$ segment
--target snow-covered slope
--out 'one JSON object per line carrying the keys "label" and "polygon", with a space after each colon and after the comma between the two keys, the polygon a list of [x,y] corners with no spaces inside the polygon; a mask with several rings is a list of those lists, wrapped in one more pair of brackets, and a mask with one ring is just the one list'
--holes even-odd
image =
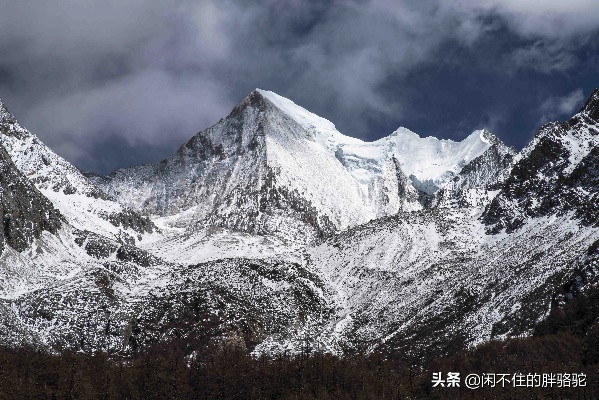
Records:
{"label": "snow-covered slope", "polygon": [[[294,247],[267,237],[259,237],[216,229],[201,231],[201,235],[193,235],[193,226],[185,233],[169,227],[162,233],[147,233],[155,226],[152,222],[113,200],[90,182],[72,166],[45,147],[38,139],[20,126],[2,104],[0,126],[0,210],[4,221],[0,246],[0,344],[31,345],[45,349],[60,349],[126,351],[169,336],[176,325],[176,331],[190,329],[192,333],[204,328],[198,316],[201,307],[204,316],[216,319],[214,335],[222,337],[242,335],[242,340],[257,341],[265,334],[283,333],[297,325],[324,300],[313,273],[304,269],[302,258]],[[181,263],[168,262],[136,246],[146,246]],[[188,264],[216,259],[220,260],[192,266]],[[222,260],[236,255],[240,259]],[[294,259],[302,264],[282,260]],[[159,218],[157,224],[167,223]]]}
{"label": "snow-covered slope", "polygon": [[323,270],[323,279],[337,290],[338,317],[323,329],[320,339],[331,346],[345,346],[369,349],[386,346],[419,356],[449,351],[453,342],[472,344],[507,335],[525,333],[548,312],[552,299],[563,285],[569,285],[574,271],[589,268],[594,275],[599,265],[587,256],[595,252],[599,241],[599,89],[591,97],[579,113],[567,122],[546,124],[519,155],[499,143],[469,164],[435,196],[438,207],[377,220],[346,231],[310,250],[310,261]]}
{"label": "snow-covered slope", "polygon": [[368,163],[381,163],[392,157],[396,158],[404,174],[412,178],[418,189],[430,194],[444,185],[450,176],[457,174],[466,164],[486,151],[497,139],[487,131],[476,131],[462,141],[442,140],[432,137],[422,138],[417,134],[405,128],[400,128],[389,136],[373,142],[367,142],[340,134],[332,123],[308,111],[289,100],[272,92],[257,89],[259,93],[265,97],[280,110],[292,118],[309,132],[308,138],[317,143],[331,154],[341,151],[343,159],[354,164],[349,169],[357,180],[367,181],[372,178],[372,172],[367,168]]}
{"label": "snow-covered slope", "polygon": [[[599,229],[582,229],[572,215],[546,217],[529,221],[517,232],[507,235],[489,235],[485,233],[485,225],[479,220],[480,208],[441,208],[424,212],[412,212],[374,221],[347,231],[310,250],[310,262],[322,271],[324,282],[335,289],[337,313],[314,338],[331,349],[356,348],[367,350],[384,347],[398,349],[415,357],[445,353],[454,340],[459,346],[526,332],[548,311],[552,296],[567,279],[569,272],[578,267],[577,260],[599,236]],[[276,348],[281,344],[264,342],[263,347]]]}
{"label": "snow-covered slope", "polygon": [[104,237],[65,226],[55,234],[45,232],[26,250],[18,252],[10,247],[5,248],[0,258],[0,344],[31,345],[48,350],[64,349],[119,352],[142,347],[150,343],[176,337],[186,337],[191,341],[206,328],[205,321],[213,320],[210,335],[218,338],[237,337],[249,347],[267,336],[277,334],[285,336],[297,326],[301,325],[304,318],[328,307],[320,282],[314,273],[300,264],[276,260],[223,259],[195,265],[167,263],[139,249]]}
{"label": "snow-covered slope", "polygon": [[62,214],[70,224],[78,228],[112,236],[124,234],[134,238],[153,231],[153,225],[150,220],[125,207],[111,199],[79,172],[79,170],[48,148],[33,134],[22,127],[0,100],[0,145],[6,150],[16,166]]}

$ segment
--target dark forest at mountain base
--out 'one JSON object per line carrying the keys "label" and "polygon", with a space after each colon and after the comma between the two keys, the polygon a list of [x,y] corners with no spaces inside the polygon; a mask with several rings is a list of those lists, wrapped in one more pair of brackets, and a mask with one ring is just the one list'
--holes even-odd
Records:
{"label": "dark forest at mountain base", "polygon": [[[28,349],[0,349],[0,399],[301,399],[523,399],[598,399],[599,393],[599,290],[591,288],[562,307],[555,308],[545,320],[538,325],[533,336],[490,342],[470,350],[463,349],[450,356],[439,357],[419,366],[409,366],[399,354],[347,355],[343,357],[315,353],[271,358],[250,356],[239,347],[218,345],[206,346],[205,339],[195,342],[176,340],[149,348],[135,356],[126,358],[112,357],[102,353],[90,354],[64,352],[59,356]],[[585,374],[584,387],[515,387],[509,384],[472,390],[464,387],[464,378],[469,374],[509,374],[510,383],[515,373],[530,374]],[[433,387],[433,375],[439,371],[446,378],[449,372],[460,372],[460,387]]]}
{"label": "dark forest at mountain base", "polygon": [[[407,399],[446,399],[465,398],[508,399],[525,398],[596,399],[599,395],[599,372],[597,364],[582,364],[581,355],[582,341],[573,334],[551,334],[540,338],[516,339],[486,344],[474,351],[437,359],[423,368],[408,366],[379,354],[368,356],[354,355],[341,358],[329,355],[313,354],[309,356],[266,358],[254,358],[238,350],[233,349],[205,354],[194,361],[186,360],[183,353],[174,348],[156,348],[132,359],[115,361],[102,354],[97,355],[65,353],[55,356],[24,349],[0,351],[0,399]],[[515,372],[544,374],[586,373],[585,387],[573,388],[534,388],[505,386],[472,390],[464,387],[464,377],[472,372],[479,375],[484,373],[509,374],[509,381]],[[439,371],[444,378],[450,372],[460,372],[461,387],[433,387],[433,373]]]}

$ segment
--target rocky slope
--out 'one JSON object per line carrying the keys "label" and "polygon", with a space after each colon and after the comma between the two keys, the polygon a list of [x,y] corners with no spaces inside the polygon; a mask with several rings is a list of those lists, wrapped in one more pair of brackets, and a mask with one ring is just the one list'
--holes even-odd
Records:
{"label": "rocky slope", "polygon": [[506,179],[506,175],[510,170],[516,151],[512,148],[507,147],[492,134],[485,132],[486,137],[492,144],[484,153],[470,162],[450,181],[435,193],[431,204],[436,207],[485,207],[496,194],[494,190]]}
{"label": "rocky slope", "polygon": [[566,122],[555,122],[543,126],[530,143],[514,158],[514,165],[506,179],[499,187],[500,191],[485,211],[484,220],[491,232],[498,232],[504,229],[508,232],[514,231],[526,223],[528,219],[555,214],[560,215],[571,212],[586,226],[597,226],[599,219],[599,198],[598,194],[599,160],[599,91],[595,90],[591,97],[576,115]]}
{"label": "rocky slope", "polygon": [[5,149],[0,146],[0,215],[2,219],[2,243],[0,243],[0,250],[2,250],[5,244],[18,251],[25,250],[35,239],[40,237],[44,230],[55,234],[62,224],[62,217],[59,212],[16,167]]}
{"label": "rocky slope", "polygon": [[582,266],[577,260],[599,236],[599,229],[581,229],[573,214],[540,218],[528,221],[516,233],[496,235],[487,235],[478,210],[440,208],[432,211],[403,214],[374,221],[347,231],[310,250],[310,262],[323,271],[323,280],[335,288],[338,314],[317,339],[327,343],[334,342],[350,348],[358,347],[366,350],[381,347],[397,348],[415,355],[433,354],[445,351],[453,344],[476,343],[505,335],[526,333],[538,319],[548,311],[552,296],[568,278],[571,271]]}

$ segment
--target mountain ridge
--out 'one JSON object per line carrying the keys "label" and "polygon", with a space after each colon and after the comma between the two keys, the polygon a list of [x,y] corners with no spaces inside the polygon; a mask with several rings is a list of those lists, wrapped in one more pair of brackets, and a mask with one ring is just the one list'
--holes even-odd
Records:
{"label": "mountain ridge", "polygon": [[[184,143],[172,158],[156,164],[119,170],[109,177],[82,175],[18,124],[6,110],[0,117],[0,142],[8,168],[0,171],[7,184],[22,182],[18,197],[39,199],[41,218],[63,218],[56,228],[27,231],[27,226],[15,228],[29,237],[21,245],[5,244],[0,257],[0,343],[30,343],[48,350],[108,351],[125,354],[156,342],[190,338],[202,331],[202,319],[219,321],[213,340],[240,343],[255,354],[297,353],[308,347],[334,353],[382,349],[401,350],[417,358],[445,352],[457,341],[466,345],[528,332],[534,322],[545,315],[557,289],[571,281],[575,271],[585,271],[587,284],[594,283],[592,259],[586,256],[597,242],[598,151],[596,111],[597,91],[572,120],[544,125],[524,152],[515,152],[487,131],[474,131],[463,143],[422,138],[402,127],[386,138],[370,143],[344,136],[329,122],[273,93],[254,91],[240,102],[229,115]],[[36,223],[36,212],[5,201],[7,212],[22,213]]]}

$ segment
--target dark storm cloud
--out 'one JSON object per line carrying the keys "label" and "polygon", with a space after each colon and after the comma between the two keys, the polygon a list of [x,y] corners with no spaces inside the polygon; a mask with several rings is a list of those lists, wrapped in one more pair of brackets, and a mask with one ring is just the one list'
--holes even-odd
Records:
{"label": "dark storm cloud", "polygon": [[105,172],[117,167],[156,161],[170,155],[193,134],[228,114],[233,105],[256,87],[272,90],[333,121],[344,133],[370,139],[384,136],[402,124],[418,132],[459,139],[481,126],[499,130],[510,144],[522,145],[538,121],[564,116],[564,111],[584,97],[597,82],[593,68],[584,67],[597,62],[594,40],[599,24],[599,13],[592,1],[579,0],[567,2],[522,0],[454,1],[307,1],[291,0],[243,1],[239,0],[161,1],[24,0],[17,2],[0,0],[0,95],[22,122],[57,152],[84,169]]}

